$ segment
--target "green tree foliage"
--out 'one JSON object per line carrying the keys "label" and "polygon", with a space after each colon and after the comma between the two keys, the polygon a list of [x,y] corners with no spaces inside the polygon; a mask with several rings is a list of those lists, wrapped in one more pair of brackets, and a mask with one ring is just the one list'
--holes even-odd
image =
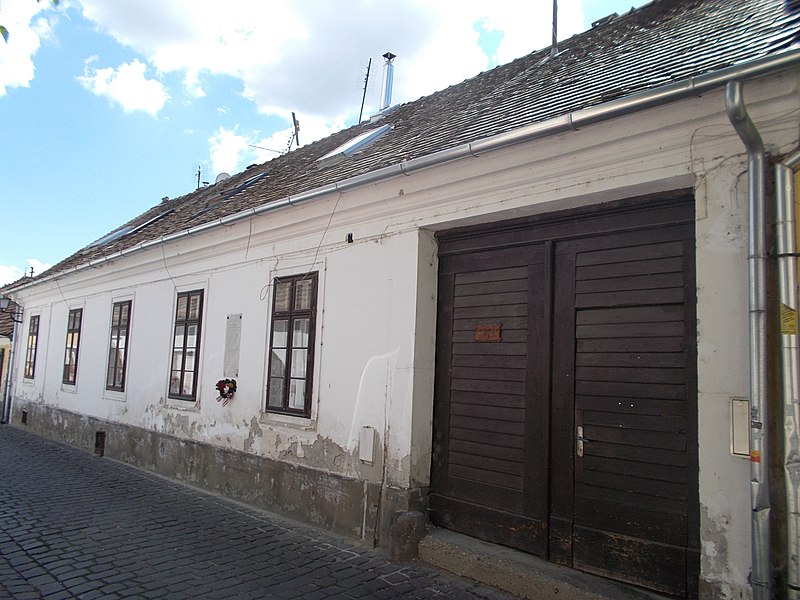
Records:
{"label": "green tree foliage", "polygon": [[[0,24],[0,34],[6,43],[7,41],[8,43],[9,33],[8,29],[4,26]],[[60,2],[60,0],[50,0],[50,2],[53,6],[57,6]],[[41,0],[36,0],[38,4]]]}

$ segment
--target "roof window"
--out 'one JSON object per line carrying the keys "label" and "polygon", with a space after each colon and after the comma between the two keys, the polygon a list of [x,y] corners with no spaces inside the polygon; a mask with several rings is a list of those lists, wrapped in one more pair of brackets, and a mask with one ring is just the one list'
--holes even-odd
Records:
{"label": "roof window", "polygon": [[101,246],[107,244],[120,238],[129,233],[133,228],[133,226],[125,226],[123,227],[111,232],[89,244],[90,248]]}
{"label": "roof window", "polygon": [[91,243],[88,247],[92,248],[105,245],[117,240],[125,236],[139,231],[168,215],[175,211],[171,209],[159,214],[140,224],[135,226],[131,225],[127,225],[109,233],[95,241]]}
{"label": "roof window", "polygon": [[332,164],[350,156],[355,153],[363,149],[367,146],[372,143],[391,129],[391,125],[387,124],[380,127],[365,132],[343,144],[316,160],[322,165]]}

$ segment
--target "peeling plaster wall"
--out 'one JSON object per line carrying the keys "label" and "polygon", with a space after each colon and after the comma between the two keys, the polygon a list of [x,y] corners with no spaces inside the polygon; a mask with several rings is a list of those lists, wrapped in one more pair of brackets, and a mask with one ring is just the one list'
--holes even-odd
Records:
{"label": "peeling plaster wall", "polygon": [[[24,382],[18,366],[14,392],[17,405],[55,414],[84,415],[93,422],[118,423],[152,440],[179,440],[211,448],[200,455],[225,450],[245,461],[265,461],[361,484],[362,492],[346,501],[362,508],[361,538],[382,527],[390,507],[422,506],[430,472],[436,290],[436,243],[431,233],[448,227],[489,222],[675,189],[695,188],[696,200],[698,357],[699,491],[701,511],[701,584],[705,598],[749,598],[750,527],[748,463],[730,453],[730,397],[748,397],[746,221],[746,159],[744,147],[728,121],[721,90],[699,97],[531,143],[448,164],[276,212],[79,273],[21,292],[26,321],[19,339],[26,339],[29,314],[41,314],[39,354],[36,379]],[[319,271],[319,307],[312,416],[310,420],[263,414],[271,280],[276,276],[313,270]],[[165,399],[175,292],[200,288],[206,290],[199,401],[190,405]],[[798,145],[796,73],[745,84],[747,107],[773,155],[792,150]],[[119,298],[133,299],[128,391],[114,396],[102,389],[111,302]],[[215,401],[214,382],[221,377],[226,315],[243,314],[239,391],[226,408]],[[66,390],[59,381],[68,308],[84,306],[85,324],[76,390]],[[374,430],[375,451],[370,462],[360,461],[358,439],[364,425]],[[47,426],[51,435],[60,427],[67,438],[70,419]],[[200,464],[179,476],[199,478]],[[170,441],[163,452],[182,446]],[[352,232],[353,244],[343,241]]]}

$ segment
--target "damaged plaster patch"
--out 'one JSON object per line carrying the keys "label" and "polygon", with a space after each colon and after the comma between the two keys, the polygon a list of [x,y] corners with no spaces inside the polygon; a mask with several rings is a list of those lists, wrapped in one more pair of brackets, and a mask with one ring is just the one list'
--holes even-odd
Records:
{"label": "damaged plaster patch", "polygon": [[248,436],[244,441],[243,448],[245,452],[252,453],[254,449],[256,438],[260,440],[263,438],[263,431],[260,425],[260,423],[257,417],[253,416],[250,422]]}
{"label": "damaged plaster patch", "polygon": [[731,519],[729,512],[725,510],[714,510],[701,503],[701,587],[706,591],[701,596],[723,599],[739,599],[747,597],[749,593],[749,586],[746,579],[742,575],[732,564],[728,544],[729,527]]}

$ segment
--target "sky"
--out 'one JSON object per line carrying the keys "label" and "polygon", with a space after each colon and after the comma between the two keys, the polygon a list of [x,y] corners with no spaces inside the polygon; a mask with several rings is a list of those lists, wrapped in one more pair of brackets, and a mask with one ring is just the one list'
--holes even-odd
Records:
{"label": "sky", "polygon": [[[198,188],[224,172],[232,174],[286,152],[292,137],[292,112],[300,122],[299,141],[304,145],[357,123],[364,98],[364,119],[378,110],[385,52],[396,54],[392,104],[412,101],[551,44],[552,1],[546,0],[271,0],[262,3],[249,0],[62,0],[54,6],[46,0],[0,0],[0,24],[9,30],[9,41],[0,43],[0,285],[16,280],[25,272],[40,272],[160,202],[165,197],[178,197]],[[558,0],[558,38],[564,40],[590,27],[592,22],[614,12],[622,14],[648,0]],[[371,67],[364,97],[365,80],[370,58]]]}

